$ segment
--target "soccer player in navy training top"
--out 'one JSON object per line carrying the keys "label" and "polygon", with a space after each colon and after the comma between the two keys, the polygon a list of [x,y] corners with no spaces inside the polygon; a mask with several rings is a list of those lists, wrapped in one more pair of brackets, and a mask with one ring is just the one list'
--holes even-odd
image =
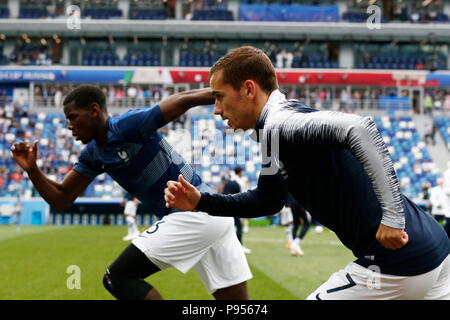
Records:
{"label": "soccer player in navy training top", "polygon": [[251,278],[251,273],[241,246],[234,232],[234,219],[229,217],[214,217],[204,213],[193,214],[166,208],[164,198],[164,189],[168,180],[175,179],[181,174],[200,190],[212,192],[211,188],[202,182],[200,178],[193,170],[156,130],[179,116],[191,107],[213,103],[213,98],[209,89],[192,90],[170,96],[152,107],[132,110],[118,117],[108,117],[104,93],[96,86],[80,86],[69,93],[63,103],[69,129],[75,138],[86,145],[82,151],[78,162],[60,184],[48,179],[36,165],[37,143],[31,144],[27,142],[16,143],[11,148],[14,159],[26,172],[42,197],[57,210],[67,209],[97,175],[106,172],[129,193],[144,203],[150,204],[154,214],[162,218],[133,241],[107,270],[103,278],[104,287],[117,299],[162,299],[157,290],[143,279],[162,269],[173,267],[184,273],[194,267],[210,293],[217,299],[248,299],[246,281]]}
{"label": "soccer player in navy training top", "polygon": [[[373,121],[368,117],[329,111],[316,111],[295,100],[287,100],[279,90],[275,71],[269,59],[261,50],[251,47],[242,47],[232,51],[217,61],[210,71],[210,82],[215,98],[215,114],[222,116],[231,128],[255,129],[254,135],[270,152],[269,162],[264,163],[256,189],[233,195],[217,195],[199,191],[181,176],[178,181],[169,181],[165,190],[166,206],[186,210],[200,210],[215,215],[250,217],[264,216],[278,212],[285,202],[286,193],[290,192],[310,213],[312,217],[336,233],[344,245],[352,251],[356,259],[344,269],[333,274],[326,282],[310,295],[307,299],[450,299],[450,241],[441,226],[409,199],[401,193],[390,155]],[[276,164],[275,174],[270,168]]]}

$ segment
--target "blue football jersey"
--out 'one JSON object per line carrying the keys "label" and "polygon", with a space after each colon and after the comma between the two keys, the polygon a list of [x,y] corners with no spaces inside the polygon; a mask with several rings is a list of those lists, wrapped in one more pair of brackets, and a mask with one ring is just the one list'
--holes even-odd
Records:
{"label": "blue football jersey", "polygon": [[98,175],[105,173],[109,175],[128,192],[144,203],[149,204],[148,206],[156,216],[161,217],[178,210],[165,208],[164,189],[168,180],[178,180],[178,175],[182,174],[185,179],[202,191],[214,192],[212,188],[202,182],[200,176],[196,174],[191,166],[173,148],[162,136],[157,130],[166,124],[158,104],[148,108],[131,110],[120,116],[107,118],[107,146],[100,145],[94,140],[88,143],[82,150],[78,162],[73,169],[82,175],[92,180]]}

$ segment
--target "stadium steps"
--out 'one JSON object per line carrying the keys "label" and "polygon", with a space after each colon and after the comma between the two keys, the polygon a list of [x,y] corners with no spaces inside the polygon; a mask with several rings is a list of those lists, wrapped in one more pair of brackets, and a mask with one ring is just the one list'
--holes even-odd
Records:
{"label": "stadium steps", "polygon": [[[446,147],[446,145],[441,135],[437,132],[435,136],[436,145],[428,144],[427,148],[433,161],[441,172],[444,172],[447,168],[447,163],[450,156],[450,153]],[[427,125],[431,125],[432,118],[427,115],[414,115],[412,118],[416,126],[416,128],[422,138],[427,132]]]}

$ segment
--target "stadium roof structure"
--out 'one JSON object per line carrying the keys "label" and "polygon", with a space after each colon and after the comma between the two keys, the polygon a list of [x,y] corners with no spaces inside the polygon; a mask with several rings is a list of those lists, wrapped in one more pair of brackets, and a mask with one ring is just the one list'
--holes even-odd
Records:
{"label": "stadium roof structure", "polygon": [[188,37],[228,39],[295,39],[340,40],[387,41],[391,40],[404,41],[420,41],[424,40],[445,41],[450,41],[450,24],[422,24],[400,23],[382,23],[380,29],[369,29],[365,23],[332,22],[328,23],[318,22],[257,22],[235,21],[200,21],[178,20],[123,20],[117,19],[111,20],[81,19],[80,29],[71,29],[68,25],[66,19],[43,20],[29,19],[0,19],[0,31],[7,36],[17,36],[26,33],[31,36],[47,36],[55,34],[66,37],[99,36],[130,37],[134,36],[145,37],[152,37],[165,36],[177,38]]}

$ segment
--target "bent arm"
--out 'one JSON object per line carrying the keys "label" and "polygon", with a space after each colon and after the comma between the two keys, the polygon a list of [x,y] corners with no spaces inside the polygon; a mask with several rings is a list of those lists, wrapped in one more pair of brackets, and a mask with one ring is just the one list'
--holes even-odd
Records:
{"label": "bent arm", "polygon": [[72,170],[66,175],[62,183],[58,183],[46,177],[42,171],[37,167],[34,167],[27,171],[29,177],[35,187],[43,199],[52,206],[55,210],[60,211],[68,209],[79,195],[84,191],[91,182],[91,180]]}
{"label": "bent arm", "polygon": [[131,142],[140,141],[153,135],[157,130],[165,125],[169,122],[177,118],[191,108],[196,106],[210,104],[214,103],[214,99],[209,88],[201,89],[191,90],[169,96],[157,104],[149,108],[144,108],[131,110],[119,117],[114,119],[110,122],[111,129],[124,140]]}
{"label": "bent arm", "polygon": [[197,206],[197,210],[206,212],[212,215],[219,216],[227,216],[248,218],[265,216],[275,214],[279,212],[285,204],[287,190],[280,174],[278,173],[274,175],[260,175],[257,188],[249,191],[230,195],[218,194],[201,193],[201,197]]}
{"label": "bent arm", "polygon": [[203,89],[198,89],[190,90],[174,94],[166,98],[159,103],[160,109],[164,119],[164,122],[167,123],[172,121],[176,119],[183,114],[188,110],[193,107],[203,105],[213,104],[215,100],[212,94],[212,90],[209,88],[205,88]]}

